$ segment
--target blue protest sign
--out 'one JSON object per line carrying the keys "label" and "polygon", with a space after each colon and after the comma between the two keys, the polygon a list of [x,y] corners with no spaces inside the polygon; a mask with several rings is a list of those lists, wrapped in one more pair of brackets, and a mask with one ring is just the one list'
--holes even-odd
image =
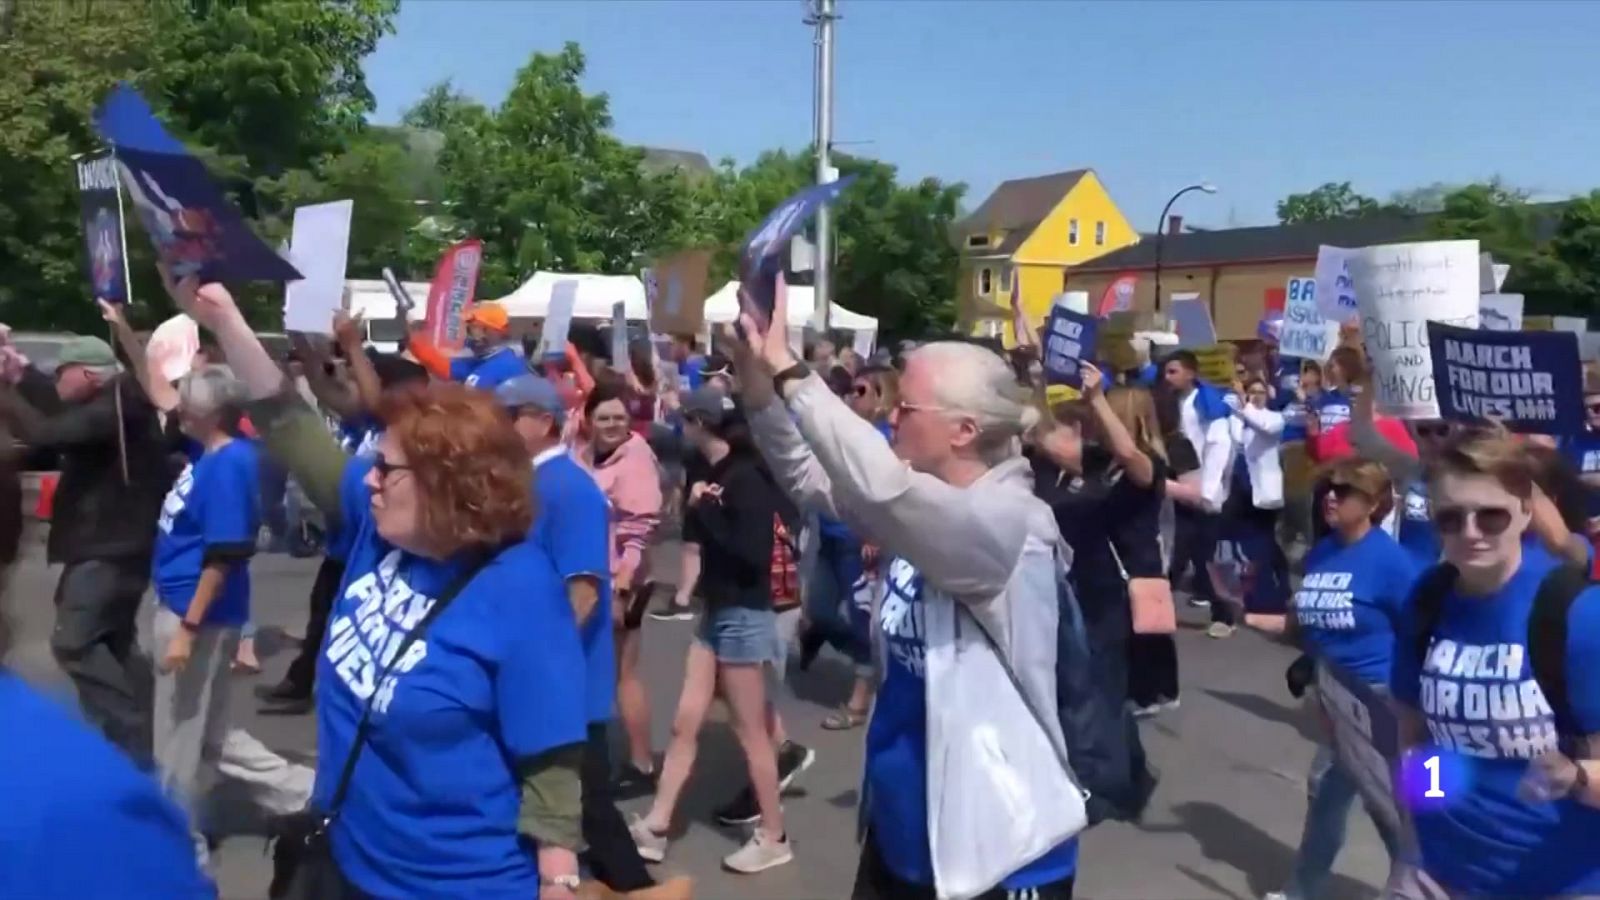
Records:
{"label": "blue protest sign", "polygon": [[1070,310],[1059,304],[1053,307],[1047,321],[1043,341],[1042,366],[1049,384],[1063,384],[1077,388],[1082,386],[1081,363],[1091,361],[1096,344],[1099,319]]}
{"label": "blue protest sign", "polygon": [[1435,388],[1442,418],[1471,421],[1496,420],[1516,431],[1560,435],[1580,432],[1584,424],[1582,367],[1577,335],[1567,332],[1502,332],[1470,329],[1429,321],[1427,325]]}
{"label": "blue protest sign", "polygon": [[141,96],[125,84],[115,89],[95,115],[95,126],[102,138],[112,145],[136,213],[160,257],[177,279],[196,274],[203,280],[299,280],[302,274],[250,231],[243,218],[211,180],[203,164],[166,132]]}
{"label": "blue protest sign", "polygon": [[783,269],[783,255],[791,240],[823,205],[833,202],[857,176],[851,175],[830,183],[811,186],[791,196],[769,213],[747,239],[741,253],[741,303],[763,329],[770,322],[776,277]]}
{"label": "blue protest sign", "polygon": [[1177,335],[1179,348],[1189,349],[1214,346],[1218,341],[1208,304],[1196,294],[1185,296],[1174,295],[1170,301],[1169,315]]}
{"label": "blue protest sign", "polygon": [[123,222],[115,160],[108,154],[99,154],[78,162],[76,166],[82,222],[86,245],[86,269],[95,298],[117,303],[127,302],[128,296],[124,255]]}

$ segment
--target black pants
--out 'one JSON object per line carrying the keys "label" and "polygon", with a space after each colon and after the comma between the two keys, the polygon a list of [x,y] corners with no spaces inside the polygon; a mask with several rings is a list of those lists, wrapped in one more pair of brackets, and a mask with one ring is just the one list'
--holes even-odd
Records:
{"label": "black pants", "polygon": [[142,767],[152,765],[151,707],[152,673],[149,661],[138,646],[136,615],[149,580],[150,558],[136,557],[75,562],[65,565],[55,592],[56,620],[50,643],[53,657],[75,685],[85,718]]}
{"label": "black pants", "polygon": [[1159,635],[1134,635],[1129,644],[1129,698],[1138,706],[1149,706],[1159,702],[1179,699],[1179,665],[1174,636],[1169,634]]}
{"label": "black pants", "polygon": [[1210,573],[1209,566],[1215,555],[1221,520],[1219,515],[1181,506],[1175,508],[1175,543],[1170,577],[1175,586],[1186,569],[1191,571],[1193,593],[1199,598],[1210,602],[1211,621],[1234,625],[1235,613],[1232,605],[1218,602]]}
{"label": "black pants", "polygon": [[[934,886],[913,884],[899,879],[885,866],[869,831],[862,848],[858,870],[851,896],[852,900],[936,900]],[[1002,887],[997,887],[977,896],[978,900],[1071,900],[1075,878],[1070,877],[1063,880],[1034,888],[1008,891]]]}
{"label": "black pants", "polygon": [[614,891],[625,893],[654,885],[625,822],[615,803],[606,726],[603,722],[588,725],[587,738],[581,772],[582,806],[582,832],[589,849],[584,853],[585,861],[597,880]]}
{"label": "black pants", "polygon": [[317,660],[324,637],[331,608],[341,582],[345,566],[341,560],[325,558],[319,568],[309,595],[309,611],[305,634],[298,653],[287,669],[285,681],[309,698],[313,689]]}

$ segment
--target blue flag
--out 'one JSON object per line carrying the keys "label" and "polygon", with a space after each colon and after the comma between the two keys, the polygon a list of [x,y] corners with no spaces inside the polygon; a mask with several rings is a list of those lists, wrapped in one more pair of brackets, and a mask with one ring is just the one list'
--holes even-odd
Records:
{"label": "blue flag", "polygon": [[202,280],[299,280],[302,274],[251,231],[240,214],[212,182],[203,164],[165,131],[142,96],[124,84],[115,89],[95,114],[95,127],[104,140],[111,144],[138,218],[154,244],[157,254],[177,279],[196,274]]}
{"label": "blue flag", "polygon": [[1576,335],[1568,332],[1506,332],[1468,329],[1429,321],[1427,325],[1434,380],[1441,416],[1446,419],[1472,421],[1496,420],[1516,431],[1556,435],[1573,434],[1584,429],[1582,365]]}
{"label": "blue flag", "polygon": [[776,277],[784,268],[783,255],[791,240],[823,205],[833,202],[857,176],[850,175],[836,181],[806,188],[788,198],[765,217],[761,224],[748,237],[741,253],[740,273],[743,288],[742,297],[747,296],[754,305],[743,310],[752,315],[763,329],[770,322],[774,299],[774,285]]}
{"label": "blue flag", "polygon": [[1100,319],[1074,312],[1059,303],[1052,308],[1045,330],[1041,363],[1048,383],[1068,385],[1077,388],[1082,388],[1081,363],[1092,361]]}

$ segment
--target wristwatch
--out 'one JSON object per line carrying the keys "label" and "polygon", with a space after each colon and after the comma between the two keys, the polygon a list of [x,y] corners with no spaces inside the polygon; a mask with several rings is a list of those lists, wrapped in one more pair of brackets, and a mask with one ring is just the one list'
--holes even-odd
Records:
{"label": "wristwatch", "polygon": [[544,886],[564,888],[571,891],[576,892],[581,884],[581,876],[575,873],[569,874],[541,876],[541,885]]}
{"label": "wristwatch", "polygon": [[800,362],[775,374],[773,380],[774,390],[782,400],[784,385],[790,381],[800,381],[807,377],[811,370],[807,364]]}
{"label": "wristwatch", "polygon": [[180,618],[179,625],[183,630],[196,635],[201,629],[201,625],[192,622],[185,618]]}

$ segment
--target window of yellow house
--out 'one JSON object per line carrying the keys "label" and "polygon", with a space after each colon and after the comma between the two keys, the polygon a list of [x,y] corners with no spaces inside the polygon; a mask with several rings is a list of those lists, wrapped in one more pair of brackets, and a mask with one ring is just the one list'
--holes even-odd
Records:
{"label": "window of yellow house", "polygon": [[979,269],[977,273],[977,294],[980,296],[986,296],[991,294],[993,289],[993,269],[986,267]]}
{"label": "window of yellow house", "polygon": [[970,248],[985,248],[989,246],[989,238],[987,234],[980,234],[978,235],[970,235],[967,240],[967,246]]}
{"label": "window of yellow house", "polygon": [[1075,218],[1071,218],[1068,223],[1068,242],[1070,246],[1077,246],[1079,243],[1079,221]]}
{"label": "window of yellow house", "polygon": [[1097,221],[1095,227],[1095,239],[1094,241],[1096,246],[1103,246],[1106,241],[1106,223],[1103,221]]}

